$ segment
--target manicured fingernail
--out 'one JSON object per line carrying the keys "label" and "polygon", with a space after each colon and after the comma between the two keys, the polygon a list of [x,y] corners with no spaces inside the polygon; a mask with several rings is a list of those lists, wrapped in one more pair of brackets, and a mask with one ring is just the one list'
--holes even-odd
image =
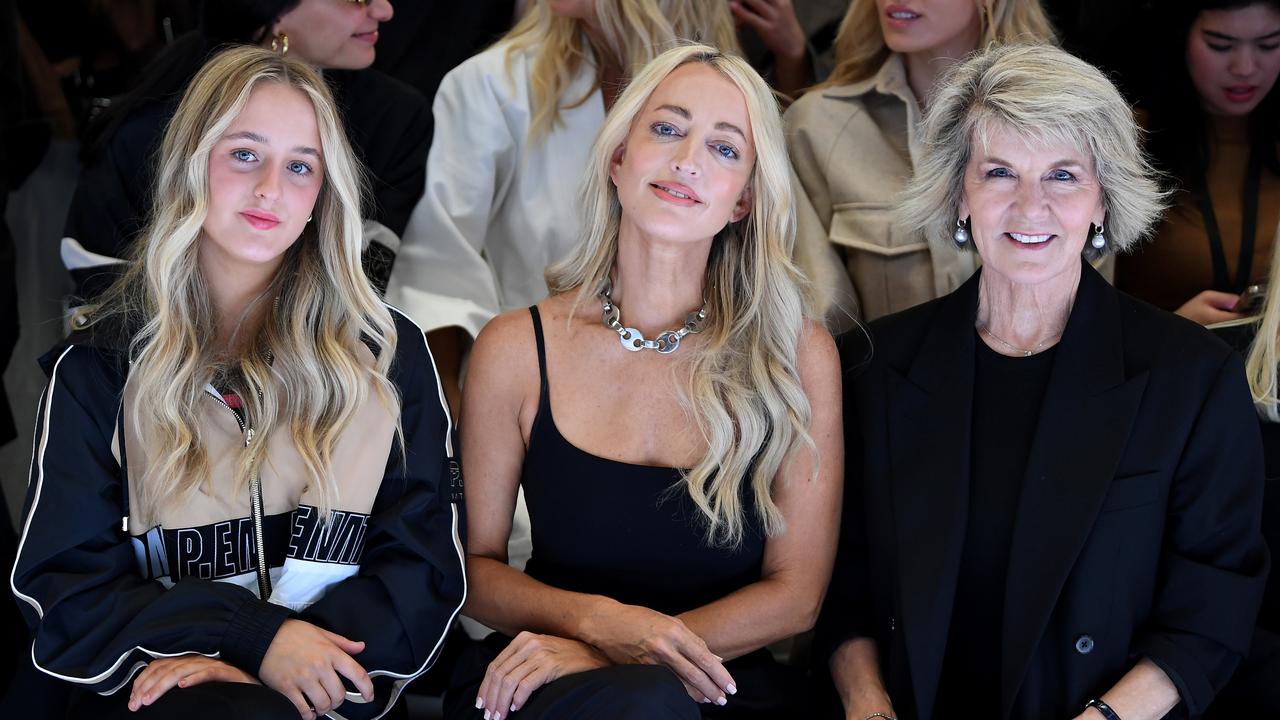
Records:
{"label": "manicured fingernail", "polygon": [[727,704],[727,698],[722,695],[716,701],[717,705],[723,706]]}
{"label": "manicured fingernail", "polygon": [[510,712],[515,712],[517,708],[516,709],[516,704],[512,703],[509,709]]}
{"label": "manicured fingernail", "polygon": [[711,702],[710,698],[704,697],[701,702],[707,704]]}
{"label": "manicured fingernail", "polygon": [[483,715],[484,719],[485,720],[491,720],[491,713],[489,710],[485,710]]}
{"label": "manicured fingernail", "polygon": [[475,709],[482,709],[484,705],[483,697],[477,697],[475,704]]}
{"label": "manicured fingernail", "polygon": [[495,712],[494,715],[493,720],[501,720],[502,717],[500,712]]}
{"label": "manicured fingernail", "polygon": [[736,694],[737,690],[736,685],[731,683],[726,687],[727,693],[731,695]]}

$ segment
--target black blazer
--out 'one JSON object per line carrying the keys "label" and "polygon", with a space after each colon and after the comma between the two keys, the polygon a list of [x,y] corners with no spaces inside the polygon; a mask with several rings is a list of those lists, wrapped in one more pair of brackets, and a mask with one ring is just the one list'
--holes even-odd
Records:
{"label": "black blazer", "polygon": [[[973,709],[984,717],[1070,718],[1107,690],[1144,655],[1165,669],[1184,701],[1173,716],[1200,715],[1247,650],[1268,567],[1268,555],[1258,528],[1264,478],[1258,426],[1238,355],[1203,329],[1116,291],[1084,262],[1082,278],[1046,389],[1013,529],[1006,588],[1001,638],[1001,696],[989,708]],[[933,718],[966,529],[978,279],[977,275],[952,294],[870,324],[874,354],[858,330],[842,339],[846,378],[847,489],[839,558],[819,629],[819,648],[829,652],[850,636],[878,640],[882,671],[896,708],[903,718]]]}

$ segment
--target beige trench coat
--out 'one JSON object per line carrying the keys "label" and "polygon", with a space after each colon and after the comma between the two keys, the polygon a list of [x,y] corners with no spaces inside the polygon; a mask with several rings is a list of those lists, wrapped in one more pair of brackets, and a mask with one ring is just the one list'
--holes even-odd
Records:
{"label": "beige trench coat", "polygon": [[[908,83],[901,56],[892,54],[875,76],[861,82],[809,92],[792,105],[785,115],[789,149],[797,182],[798,248],[811,248],[825,244],[835,251],[824,256],[837,265],[825,289],[831,297],[827,320],[834,330],[848,329],[854,316],[864,321],[890,314],[951,292],[970,277],[981,261],[976,253],[949,246],[930,248],[922,235],[905,231],[895,221],[894,206],[924,151],[919,106]],[[1112,276],[1113,260],[1108,256],[1099,268],[1109,280]],[[817,279],[824,274],[810,271]]]}

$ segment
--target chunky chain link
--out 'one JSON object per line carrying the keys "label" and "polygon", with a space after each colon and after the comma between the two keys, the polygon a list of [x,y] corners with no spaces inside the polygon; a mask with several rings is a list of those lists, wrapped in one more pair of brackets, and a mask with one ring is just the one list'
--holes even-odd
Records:
{"label": "chunky chain link", "polygon": [[611,297],[612,283],[607,280],[598,295],[603,304],[602,321],[604,326],[618,333],[622,346],[630,351],[637,352],[648,348],[662,354],[670,354],[678,349],[681,339],[691,333],[696,334],[700,331],[707,317],[706,305],[699,309],[688,314],[682,327],[662,332],[653,340],[645,339],[639,330],[622,325],[620,310],[613,302]]}

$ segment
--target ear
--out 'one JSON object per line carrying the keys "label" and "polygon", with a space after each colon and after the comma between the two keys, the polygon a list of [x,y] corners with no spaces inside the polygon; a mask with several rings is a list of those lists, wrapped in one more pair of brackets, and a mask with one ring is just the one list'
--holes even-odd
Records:
{"label": "ear", "polygon": [[626,152],[626,147],[625,142],[617,147],[612,154],[610,161],[609,176],[616,188],[618,183],[617,178],[617,174],[623,161],[624,161]]}
{"label": "ear", "polygon": [[967,203],[967,199],[962,192],[958,207],[958,219],[965,219],[969,218],[971,214]]}
{"label": "ear", "polygon": [[744,218],[751,212],[753,201],[753,194],[751,186],[749,184],[742,192],[735,204],[733,212],[731,216],[731,222],[735,223],[740,221]]}

